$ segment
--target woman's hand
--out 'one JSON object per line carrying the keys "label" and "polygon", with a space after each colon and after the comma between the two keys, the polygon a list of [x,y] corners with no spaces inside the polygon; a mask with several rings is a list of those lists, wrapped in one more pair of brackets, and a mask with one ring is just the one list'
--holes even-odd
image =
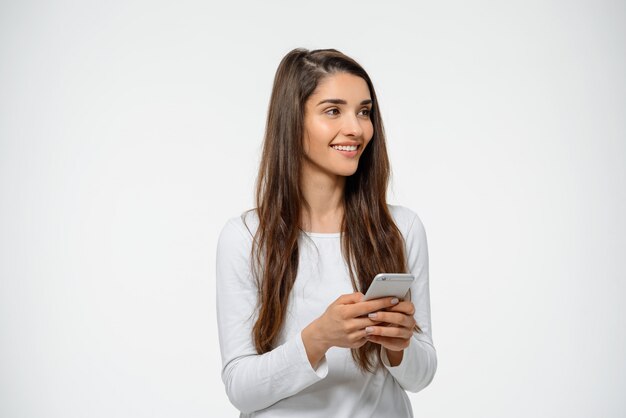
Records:
{"label": "woman's hand", "polygon": [[302,331],[302,337],[310,363],[315,368],[326,352],[330,347],[357,348],[363,345],[369,340],[365,329],[385,321],[368,317],[368,314],[392,307],[399,301],[395,298],[390,297],[367,301],[361,301],[364,295],[359,292],[343,295],[326,308],[325,312]]}
{"label": "woman's hand", "polygon": [[[369,318],[379,323],[378,325],[374,325],[366,327],[366,340],[382,345],[387,351],[388,357],[392,366],[396,366],[401,362],[403,355],[403,350],[409,346],[410,341],[416,322],[413,316],[415,311],[413,303],[409,301],[403,301],[386,310],[370,313]],[[380,323],[387,323],[384,326]]]}

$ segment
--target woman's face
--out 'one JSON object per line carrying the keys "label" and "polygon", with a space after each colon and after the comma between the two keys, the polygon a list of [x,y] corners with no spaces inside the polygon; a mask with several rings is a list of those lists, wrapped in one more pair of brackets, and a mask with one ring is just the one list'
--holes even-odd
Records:
{"label": "woman's face", "polygon": [[337,73],[326,77],[319,82],[317,88],[305,103],[304,130],[304,144],[305,159],[304,163],[305,175],[315,172],[338,176],[350,176],[356,172],[359,159],[373,135],[373,126],[370,116],[372,103],[368,86],[364,79],[348,73]]}

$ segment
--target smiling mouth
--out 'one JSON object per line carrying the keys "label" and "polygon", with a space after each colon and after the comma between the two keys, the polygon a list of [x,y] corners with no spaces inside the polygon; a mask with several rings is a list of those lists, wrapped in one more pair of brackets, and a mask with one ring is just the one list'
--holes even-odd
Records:
{"label": "smiling mouth", "polygon": [[331,145],[331,148],[341,151],[349,152],[356,151],[361,146],[359,145]]}

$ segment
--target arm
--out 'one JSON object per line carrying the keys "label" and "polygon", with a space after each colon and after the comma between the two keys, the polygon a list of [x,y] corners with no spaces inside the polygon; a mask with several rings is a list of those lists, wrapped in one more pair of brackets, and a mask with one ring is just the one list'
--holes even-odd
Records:
{"label": "arm", "polygon": [[[385,312],[379,312],[377,318],[385,322],[393,323],[401,327],[372,327],[373,331],[370,340],[381,344],[381,357],[383,364],[401,386],[407,391],[418,392],[427,386],[433,379],[437,365],[436,352],[433,345],[431,329],[428,266],[428,254],[425,231],[419,218],[413,212],[413,219],[405,238],[406,244],[407,259],[409,270],[416,278],[411,288],[411,302],[403,302]],[[415,322],[420,327],[422,333],[411,331]]]}
{"label": "arm", "polygon": [[217,267],[216,288],[218,329],[223,368],[222,377],[229,398],[232,404],[244,413],[262,409],[298,392],[325,377],[328,371],[325,356],[320,359],[316,370],[311,366],[300,333],[268,353],[258,355],[252,341],[252,327],[256,319],[257,289],[250,270],[250,253],[252,238],[239,220],[233,219],[228,222],[222,231],[218,242],[216,263]]}
{"label": "arm", "polygon": [[325,377],[329,371],[325,355],[330,347],[356,348],[366,343],[366,328],[377,323],[367,318],[367,314],[391,307],[395,304],[392,297],[362,302],[363,295],[357,292],[340,296],[316,319],[295,336],[289,338],[281,345],[269,352],[258,355],[252,342],[252,327],[256,319],[257,289],[255,281],[251,275],[249,261],[252,238],[239,221],[231,220],[225,227],[219,239],[217,253],[217,303],[218,327],[223,366],[222,376],[229,399],[241,412],[250,412],[265,408],[287,397],[294,395]]}
{"label": "arm", "polygon": [[411,289],[411,299],[415,308],[414,318],[422,333],[414,332],[408,347],[404,350],[400,364],[394,367],[389,361],[387,350],[381,352],[384,365],[404,389],[413,392],[417,392],[428,386],[434,377],[437,366],[437,358],[432,339],[430,308],[429,283],[429,273],[428,252],[426,234],[421,220],[416,214],[406,236],[406,248],[409,271],[416,277]]}

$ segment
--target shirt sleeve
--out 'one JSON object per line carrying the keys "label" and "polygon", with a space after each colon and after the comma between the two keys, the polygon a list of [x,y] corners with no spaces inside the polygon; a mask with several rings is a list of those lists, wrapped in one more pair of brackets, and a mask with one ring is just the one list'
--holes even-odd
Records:
{"label": "shirt sleeve", "polygon": [[411,300],[415,307],[414,317],[422,333],[414,332],[409,345],[404,351],[401,363],[395,367],[391,366],[385,349],[381,347],[381,356],[383,364],[400,385],[406,390],[412,392],[417,392],[428,386],[433,379],[437,368],[437,357],[432,338],[430,308],[428,250],[425,229],[419,217],[413,213],[414,217],[405,239],[408,266],[410,272],[416,277],[411,289]]}
{"label": "shirt sleeve", "polygon": [[244,414],[263,409],[285,398],[295,394],[327,376],[328,368],[325,356],[315,370],[308,360],[300,332],[268,353],[258,354],[254,346],[252,336],[252,328],[256,320],[257,306],[257,286],[250,269],[250,253],[252,242],[252,236],[246,228],[240,218],[233,218],[224,227],[218,240],[216,262],[216,299],[219,340],[222,359],[222,379],[231,403]]}

